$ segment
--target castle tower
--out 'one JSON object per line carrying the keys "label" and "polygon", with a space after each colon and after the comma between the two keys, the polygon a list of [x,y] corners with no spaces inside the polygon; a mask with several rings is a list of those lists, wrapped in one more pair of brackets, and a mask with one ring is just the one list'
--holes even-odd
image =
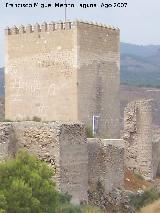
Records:
{"label": "castle tower", "polygon": [[37,24],[34,26],[29,25],[26,27],[22,26],[19,28],[15,27],[5,29],[6,39],[6,53],[5,76],[5,118],[12,120],[24,120],[28,118],[32,119],[35,115],[45,121],[83,121],[87,126],[92,127],[94,116],[98,119],[96,123],[97,135],[106,138],[119,138],[119,80],[120,59],[119,36],[119,29],[108,26],[79,21],[74,22],[69,22],[65,23],[61,22],[48,24],[44,22],[42,25]]}

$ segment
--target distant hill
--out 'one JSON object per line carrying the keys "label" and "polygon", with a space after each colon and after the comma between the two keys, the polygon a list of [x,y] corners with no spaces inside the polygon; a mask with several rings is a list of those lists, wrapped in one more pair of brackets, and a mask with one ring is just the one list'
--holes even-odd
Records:
{"label": "distant hill", "polygon": [[121,83],[123,84],[139,86],[141,86],[160,87],[160,45],[139,46],[131,44],[121,43]]}
{"label": "distant hill", "polygon": [[160,45],[140,45],[125,43],[121,42],[120,47],[121,45],[121,54],[127,54],[131,53],[129,54],[142,57],[147,57],[155,55],[160,48]]}

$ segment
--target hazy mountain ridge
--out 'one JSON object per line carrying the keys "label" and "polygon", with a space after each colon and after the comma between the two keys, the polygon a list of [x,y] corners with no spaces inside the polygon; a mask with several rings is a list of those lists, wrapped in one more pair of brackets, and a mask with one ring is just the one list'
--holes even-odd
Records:
{"label": "hazy mountain ridge", "polygon": [[160,87],[160,45],[153,45],[145,46],[122,43],[121,44],[121,83],[124,84],[139,86],[143,86]]}
{"label": "hazy mountain ridge", "polygon": [[152,56],[160,50],[160,45],[140,45],[125,43],[121,42],[120,46],[121,48],[121,54],[130,54],[136,56],[143,57],[147,57]]}

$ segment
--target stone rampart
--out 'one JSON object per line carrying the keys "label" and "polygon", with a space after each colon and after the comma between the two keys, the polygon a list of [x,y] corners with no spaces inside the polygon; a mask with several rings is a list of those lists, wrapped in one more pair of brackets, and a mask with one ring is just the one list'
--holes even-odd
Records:
{"label": "stone rampart", "polygon": [[10,124],[12,123],[0,123],[0,161],[1,161],[5,160],[14,156],[16,152],[16,146],[15,148],[16,142],[15,137],[12,125]]}
{"label": "stone rampart", "polygon": [[68,192],[72,197],[72,201],[77,204],[84,201],[88,201],[88,190],[93,191],[99,182],[102,184],[105,194],[109,193],[114,189],[123,187],[124,179],[124,149],[123,140],[119,139],[86,139],[86,133],[85,126],[80,123],[43,122],[24,121],[26,122],[0,122],[0,161],[14,157],[19,150],[24,149],[28,151],[29,153],[34,154],[40,159],[46,162],[49,166],[55,170],[54,180],[56,181],[58,189],[63,192]]}
{"label": "stone rampart", "polygon": [[12,123],[0,123],[0,128],[1,132],[0,139],[0,153],[1,161],[13,155],[20,149],[26,149],[31,153],[37,155],[41,159],[47,162],[50,166],[54,168],[56,173],[55,178],[58,188],[63,192],[68,192],[72,197],[72,201],[75,203],[79,203],[82,201],[87,201],[88,197],[87,193],[88,187],[87,164],[88,164],[87,145],[86,141],[84,125],[80,124],[72,123],[60,123],[54,122],[50,123],[30,122],[14,122]]}
{"label": "stone rampart", "polygon": [[153,128],[153,142],[152,146],[153,156],[153,173],[155,179],[157,176],[160,177],[160,128],[158,126],[154,125]]}
{"label": "stone rampart", "polygon": [[124,137],[123,135],[125,142],[125,163],[127,167],[133,171],[141,174],[147,179],[153,179],[154,175],[153,168],[153,149],[152,145],[153,139],[152,128],[152,107],[151,100],[139,100],[129,103],[128,105],[125,109],[124,116]]}
{"label": "stone rampart", "polygon": [[107,194],[116,188],[120,188],[124,186],[124,147],[123,140],[119,139],[98,139],[94,138],[96,139],[87,139],[88,141],[88,168],[89,190],[92,191],[96,190],[97,185],[100,181],[104,189],[104,192]]}

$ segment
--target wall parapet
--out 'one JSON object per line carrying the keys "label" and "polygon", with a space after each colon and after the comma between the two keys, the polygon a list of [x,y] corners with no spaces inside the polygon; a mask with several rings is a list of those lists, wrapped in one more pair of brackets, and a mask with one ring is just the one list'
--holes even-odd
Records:
{"label": "wall parapet", "polygon": [[19,27],[15,26],[11,27],[6,27],[5,30],[5,35],[9,35],[24,34],[36,33],[45,32],[50,32],[58,30],[67,30],[74,29],[77,25],[78,24],[87,24],[88,26],[92,26],[105,28],[117,31],[119,31],[119,29],[118,27],[114,27],[110,25],[101,24],[96,22],[90,22],[81,20],[77,20],[75,21],[67,21],[65,22],[61,21],[57,22],[53,22],[53,21],[49,23],[45,22],[44,22],[41,24],[37,23],[34,25],[29,24],[29,25],[26,26],[22,25]]}

